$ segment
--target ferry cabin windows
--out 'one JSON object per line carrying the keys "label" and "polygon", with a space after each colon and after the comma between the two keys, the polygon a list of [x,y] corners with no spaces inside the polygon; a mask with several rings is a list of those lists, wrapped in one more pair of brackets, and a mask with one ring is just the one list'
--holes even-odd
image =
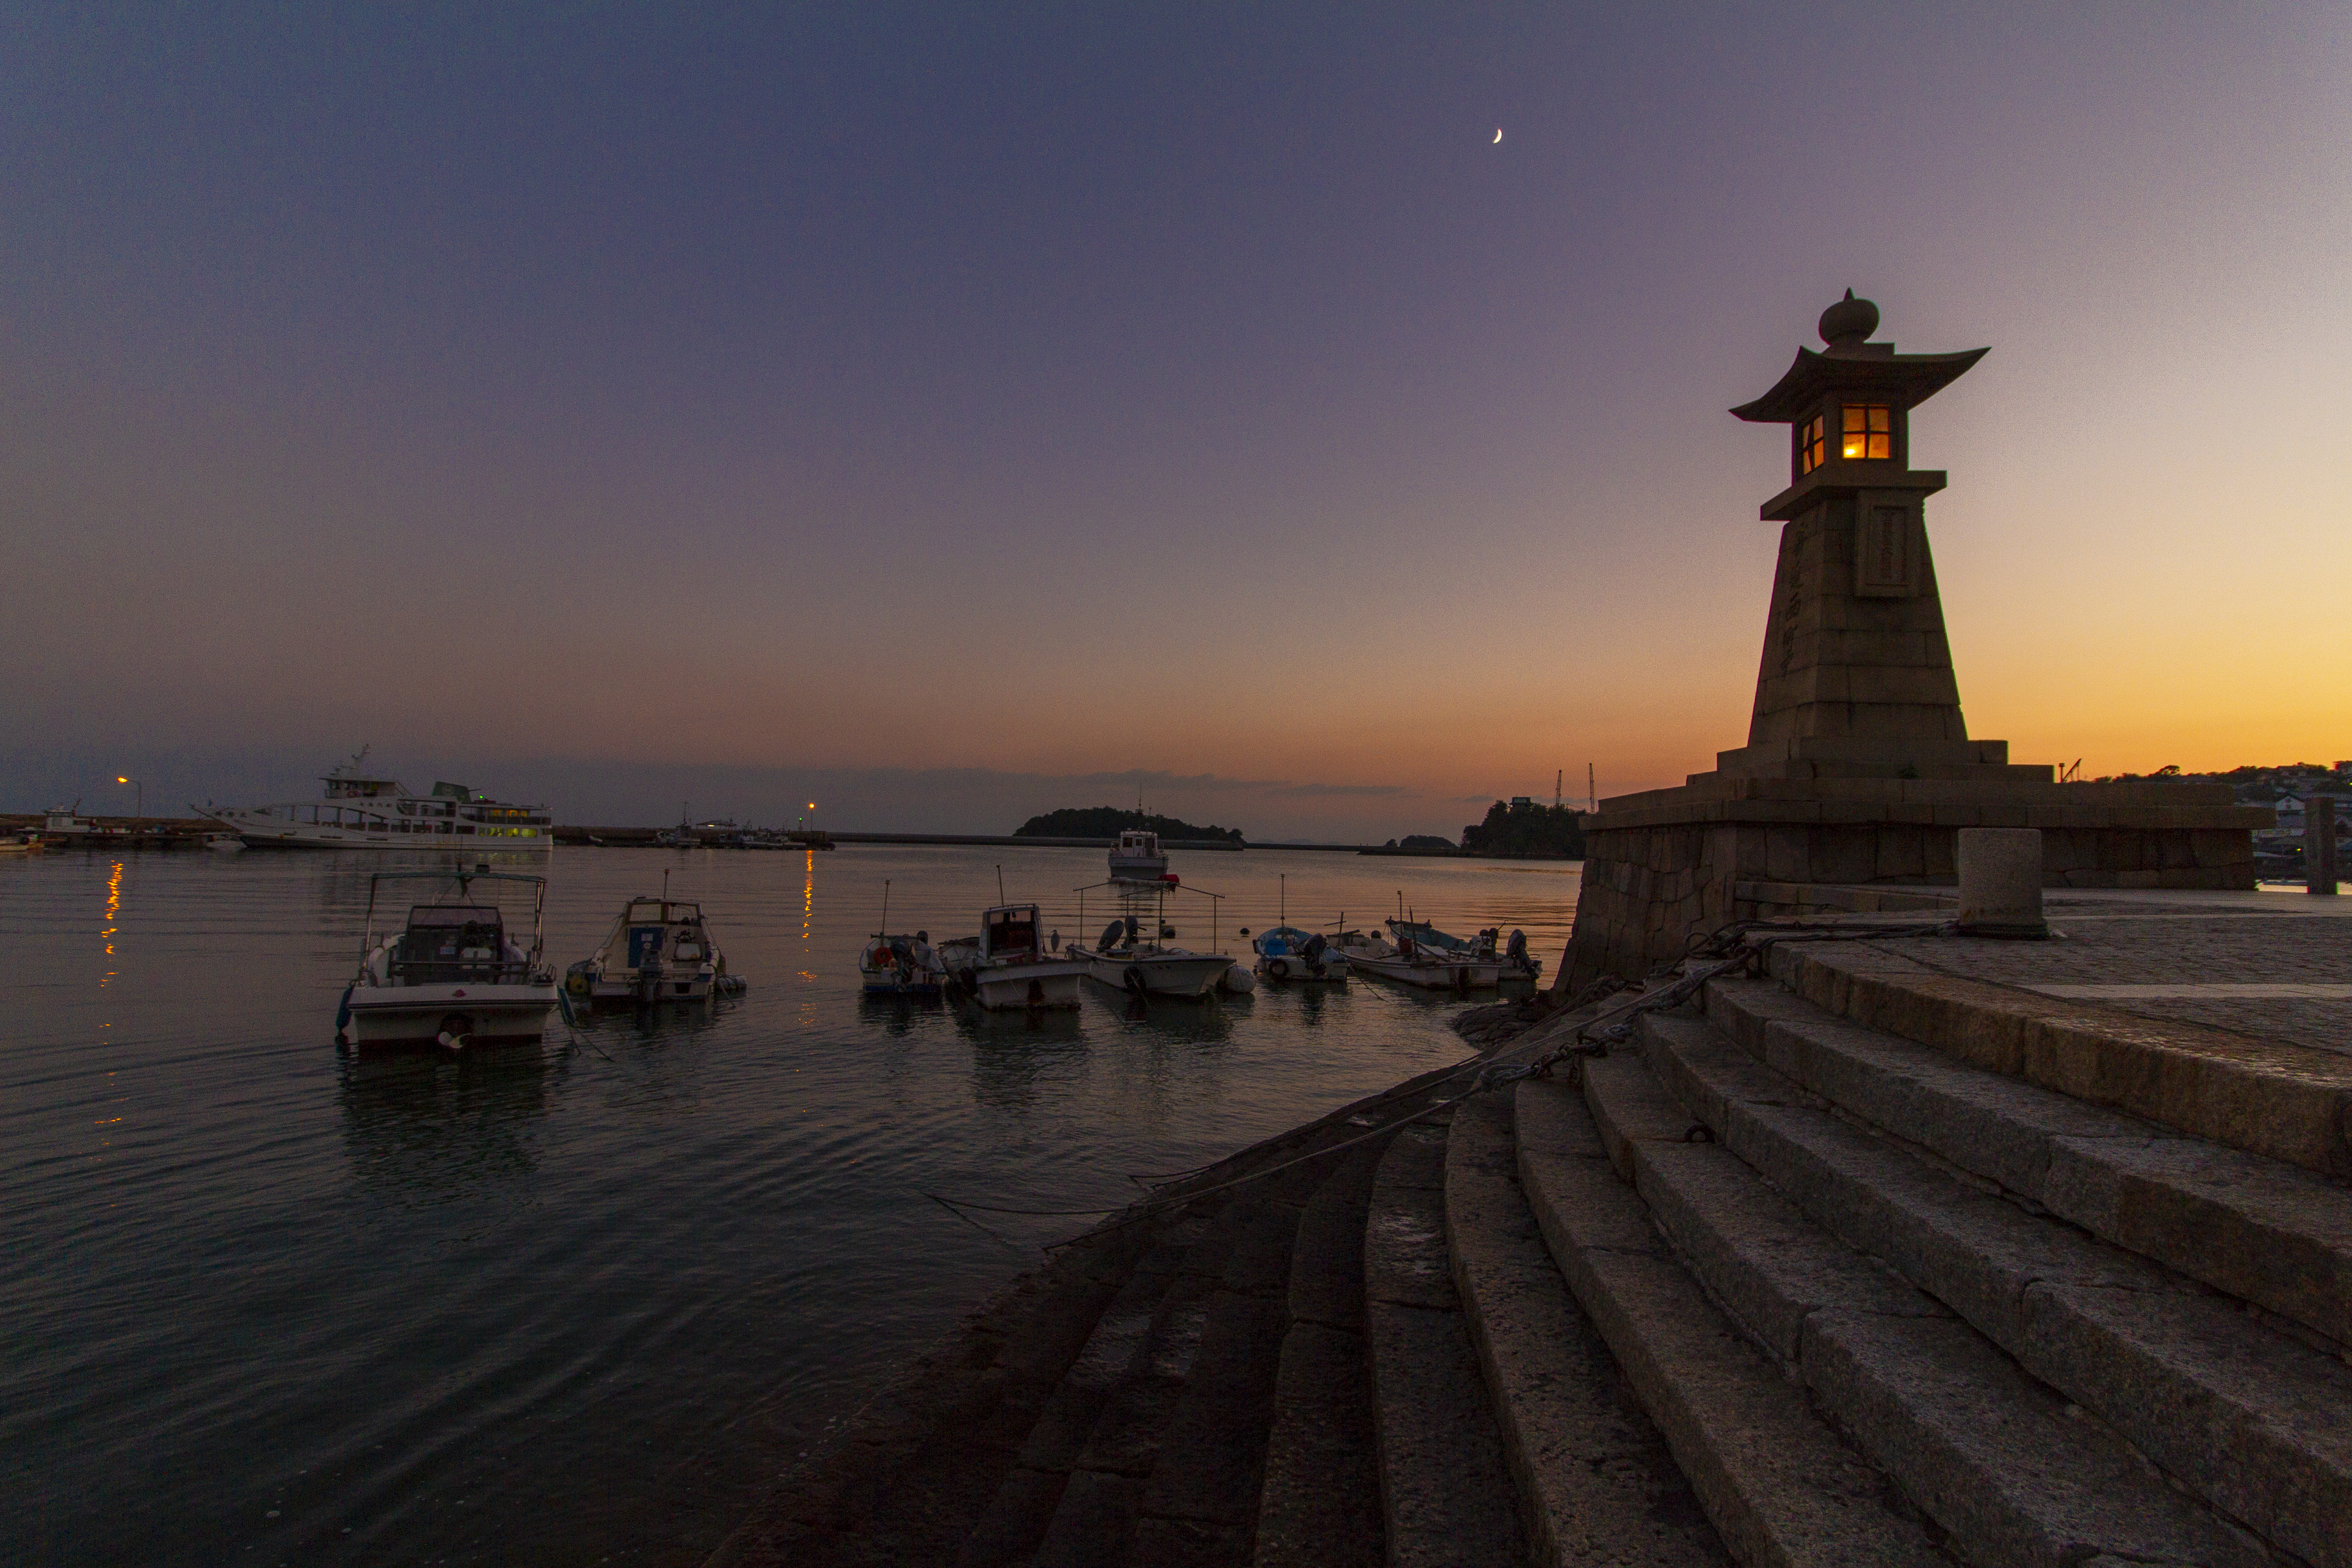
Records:
{"label": "ferry cabin windows", "polygon": [[1824,417],[1818,415],[1799,429],[1799,478],[1811,473],[1826,459],[1823,432]]}
{"label": "ferry cabin windows", "polygon": [[1884,405],[1846,405],[1842,408],[1841,458],[1849,460],[1885,459],[1892,458],[1891,408]]}

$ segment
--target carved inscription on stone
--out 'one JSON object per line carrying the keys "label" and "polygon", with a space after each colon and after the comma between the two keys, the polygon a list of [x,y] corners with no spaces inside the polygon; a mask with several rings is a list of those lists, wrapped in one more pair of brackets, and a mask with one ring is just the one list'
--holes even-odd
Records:
{"label": "carved inscription on stone", "polygon": [[1922,524],[1915,502],[1865,493],[1858,499],[1856,516],[1854,593],[1861,597],[1910,597],[1919,593]]}

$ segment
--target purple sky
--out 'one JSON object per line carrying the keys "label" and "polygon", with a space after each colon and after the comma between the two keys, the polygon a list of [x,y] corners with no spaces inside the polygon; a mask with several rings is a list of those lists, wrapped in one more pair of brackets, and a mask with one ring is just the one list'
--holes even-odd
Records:
{"label": "purple sky", "polygon": [[1904,350],[1994,349],[1914,422],[1914,461],[1952,472],[1928,515],[1971,731],[2092,772],[2352,755],[2343,484],[2352,324],[2352,9],[2047,8],[11,8],[0,16],[0,807],[130,805],[113,774],[149,777],[148,801],[280,797],[363,742],[417,788],[436,771],[580,818],[663,820],[678,804],[772,819],[814,790],[834,826],[1006,829],[1033,810],[1130,799],[1276,837],[1456,832],[1482,801],[1598,768],[1603,794],[1673,782],[1744,740],[1775,539],[1754,508],[1785,481],[1784,435],[1723,412],[1768,387],[1845,286],[1874,298]]}

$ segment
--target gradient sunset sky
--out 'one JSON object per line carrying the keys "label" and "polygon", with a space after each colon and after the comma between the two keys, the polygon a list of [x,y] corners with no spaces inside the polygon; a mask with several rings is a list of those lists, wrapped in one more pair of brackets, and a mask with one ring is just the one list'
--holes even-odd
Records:
{"label": "gradient sunset sky", "polygon": [[415,788],[443,775],[593,822],[793,815],[813,795],[831,826],[1006,831],[1033,810],[1131,800],[1269,837],[1454,833],[1496,795],[1668,784],[1744,741],[1778,534],[1755,508],[1786,483],[1786,435],[1724,412],[1768,388],[1845,287],[1875,300],[1903,351],[1993,350],[1914,419],[1914,463],[1951,473],[1927,516],[1970,732],[2091,773],[2351,756],[2352,6],[1918,7],[10,6],[0,14],[0,807],[131,807],[117,772],[147,779],[146,804],[286,798],[360,742]]}

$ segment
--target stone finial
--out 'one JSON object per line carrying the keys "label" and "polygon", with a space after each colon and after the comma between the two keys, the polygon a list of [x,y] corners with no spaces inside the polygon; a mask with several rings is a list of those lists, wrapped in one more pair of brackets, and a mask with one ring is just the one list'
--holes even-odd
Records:
{"label": "stone finial", "polygon": [[1878,328],[1881,314],[1873,300],[1857,298],[1849,288],[1843,300],[1828,308],[1820,318],[1818,327],[1821,337],[1833,350],[1858,347]]}

